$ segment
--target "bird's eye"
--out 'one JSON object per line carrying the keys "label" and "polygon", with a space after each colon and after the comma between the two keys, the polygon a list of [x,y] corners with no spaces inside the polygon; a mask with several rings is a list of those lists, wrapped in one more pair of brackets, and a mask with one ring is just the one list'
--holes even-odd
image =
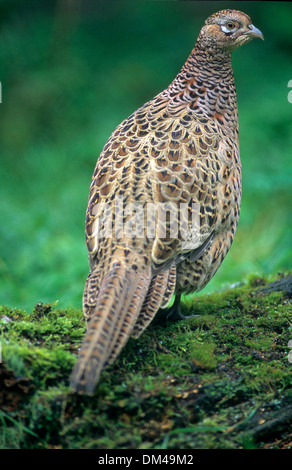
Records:
{"label": "bird's eye", "polygon": [[226,23],[227,28],[230,30],[234,29],[235,28],[235,24],[233,22],[230,22]]}
{"label": "bird's eye", "polygon": [[235,22],[231,21],[226,21],[221,27],[222,31],[228,36],[231,36],[238,26]]}

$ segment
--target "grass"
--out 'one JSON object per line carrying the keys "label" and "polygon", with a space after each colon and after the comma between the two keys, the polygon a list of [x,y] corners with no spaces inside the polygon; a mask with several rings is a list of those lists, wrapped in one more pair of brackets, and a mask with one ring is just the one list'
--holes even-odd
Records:
{"label": "grass", "polygon": [[254,276],[245,284],[220,292],[184,300],[183,309],[184,314],[194,313],[199,315],[190,319],[164,325],[151,325],[139,340],[130,340],[113,366],[104,371],[95,393],[91,398],[72,395],[68,387],[68,379],[86,328],[81,311],[73,309],[62,310],[55,305],[36,305],[32,312],[2,306],[0,310],[1,338],[3,361],[0,371],[1,448],[178,449],[219,448],[291,448],[292,397],[291,392],[291,365],[288,360],[288,343],[291,338],[291,294],[282,291],[260,292],[269,282],[278,277],[260,278]]}

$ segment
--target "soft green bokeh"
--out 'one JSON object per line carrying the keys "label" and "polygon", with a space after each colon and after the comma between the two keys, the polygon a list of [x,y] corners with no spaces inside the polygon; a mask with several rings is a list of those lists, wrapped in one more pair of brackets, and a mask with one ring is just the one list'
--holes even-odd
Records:
{"label": "soft green bokeh", "polygon": [[249,2],[91,1],[25,2],[5,0],[0,2],[0,79],[2,86],[0,137],[1,146],[0,161],[0,303],[29,309],[39,301],[48,302],[59,300],[61,307],[72,305],[80,308],[83,288],[88,269],[84,233],[84,220],[90,181],[97,157],[108,137],[121,120],[165,88],[176,75],[195,43],[199,30],[207,16],[222,8],[235,8],[247,12],[265,36],[265,41],[254,41],[234,53],[234,70],[239,102],[241,156],[243,169],[243,199],[240,223],[234,244],[222,266],[204,292],[218,289],[226,284],[242,281],[252,272],[267,274],[291,268],[291,182],[292,104],[288,100],[288,83],[292,76],[292,4],[283,2]]}

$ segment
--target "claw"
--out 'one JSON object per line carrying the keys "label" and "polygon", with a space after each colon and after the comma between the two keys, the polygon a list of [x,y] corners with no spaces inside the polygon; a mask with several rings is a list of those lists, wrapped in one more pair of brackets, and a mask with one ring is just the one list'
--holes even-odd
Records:
{"label": "claw", "polygon": [[155,317],[155,322],[158,323],[164,323],[167,321],[177,321],[189,319],[194,317],[198,317],[200,315],[190,315],[186,316],[181,313],[181,295],[179,294],[180,295],[176,295],[175,300],[172,306],[168,309],[159,309]]}

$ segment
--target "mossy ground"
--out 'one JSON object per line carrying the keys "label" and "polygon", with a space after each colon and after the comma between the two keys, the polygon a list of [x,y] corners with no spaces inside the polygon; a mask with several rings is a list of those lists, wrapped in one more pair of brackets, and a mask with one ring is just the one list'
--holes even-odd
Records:
{"label": "mossy ground", "polygon": [[60,310],[55,304],[44,305],[39,303],[31,313],[2,306],[0,312],[2,359],[0,366],[0,448],[52,448],[139,449],[262,448],[292,448],[291,426],[292,418],[291,365],[288,342],[292,339],[291,324],[291,292],[280,290],[264,290],[270,281],[280,277],[264,279],[255,276],[246,283],[214,294],[188,297],[183,304],[183,314],[199,314],[191,319],[163,325],[152,324],[139,340],[130,340],[113,366],[104,372],[93,397],[82,397],[69,394],[68,379],[85,331],[82,312],[74,309]]}

